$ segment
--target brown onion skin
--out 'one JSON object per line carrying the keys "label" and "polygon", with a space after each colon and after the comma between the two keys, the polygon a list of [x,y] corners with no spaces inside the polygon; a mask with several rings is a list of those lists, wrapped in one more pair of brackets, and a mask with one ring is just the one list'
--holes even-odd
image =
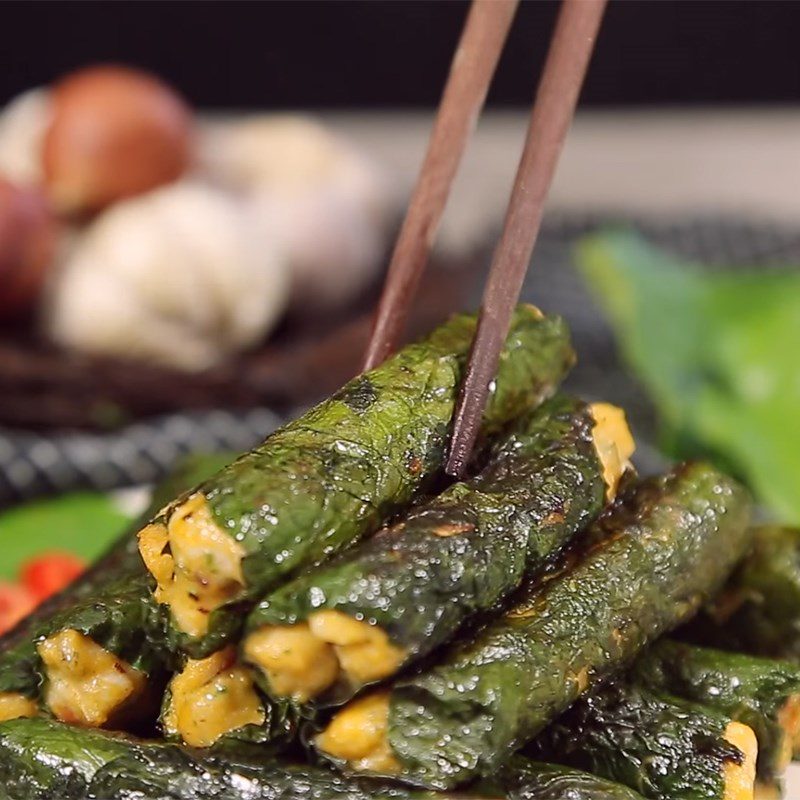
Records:
{"label": "brown onion skin", "polygon": [[66,76],[53,87],[51,120],[43,142],[42,157],[45,186],[56,209],[65,215],[80,215],[95,212],[120,199],[138,194],[179,178],[191,162],[193,117],[188,105],[168,86],[149,74],[125,67],[109,65],[86,68]]}
{"label": "brown onion skin", "polygon": [[14,320],[30,312],[35,305],[43,287],[48,271],[54,260],[62,230],[42,192],[38,189],[30,187],[20,187],[0,178],[0,321]]}

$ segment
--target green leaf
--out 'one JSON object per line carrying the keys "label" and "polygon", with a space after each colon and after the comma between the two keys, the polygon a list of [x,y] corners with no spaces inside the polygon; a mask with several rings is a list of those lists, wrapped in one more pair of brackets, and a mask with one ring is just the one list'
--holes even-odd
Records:
{"label": "green leaf", "polygon": [[764,503],[787,522],[800,523],[800,299],[800,271],[710,273],[656,249],[636,234],[620,230],[586,237],[576,249],[577,262],[604,307],[615,330],[621,354],[646,387],[659,412],[674,456],[706,455],[741,474]]}
{"label": "green leaf", "polygon": [[46,551],[57,550],[74,553],[89,562],[101,554],[124,529],[131,519],[119,510],[110,497],[99,493],[75,493],[14,507],[0,515],[0,579],[15,579],[22,563]]}

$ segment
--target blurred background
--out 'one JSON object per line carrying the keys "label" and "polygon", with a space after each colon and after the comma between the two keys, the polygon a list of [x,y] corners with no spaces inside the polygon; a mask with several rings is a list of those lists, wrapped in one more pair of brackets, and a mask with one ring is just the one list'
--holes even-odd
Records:
{"label": "blurred background", "polygon": [[[6,98],[92,61],[121,61],[154,71],[179,89],[194,104],[208,108],[368,108],[434,108],[468,6],[467,2],[406,1],[366,2],[124,2],[101,3],[4,3],[6,25],[13,25],[14,36],[5,37],[0,50],[5,68],[0,76],[0,97]],[[793,49],[800,17],[797,3],[748,0],[737,2],[663,0],[658,2],[627,0],[610,5],[583,95],[584,106],[795,103],[800,79]],[[557,5],[552,2],[523,2],[489,98],[491,106],[526,106],[532,94],[533,81],[544,55]]]}
{"label": "blurred background", "polygon": [[[0,503],[0,540],[0,578],[15,580],[21,564],[54,548],[71,555],[60,567],[93,557],[142,504],[143,491],[188,452],[247,449],[285,419],[334,390],[356,372],[392,242],[427,141],[433,115],[468,4],[423,2],[48,2],[3,4],[0,91]],[[647,472],[676,457],[707,455],[748,482],[760,499],[763,516],[799,523],[800,377],[795,361],[800,345],[800,76],[796,53],[800,4],[781,2],[648,2],[612,0],[558,173],[523,298],[568,318],[580,357],[570,387],[625,406],[639,442],[638,467]],[[558,6],[550,2],[523,2],[452,197],[407,335],[422,334],[455,309],[475,308],[516,168],[531,100]]]}

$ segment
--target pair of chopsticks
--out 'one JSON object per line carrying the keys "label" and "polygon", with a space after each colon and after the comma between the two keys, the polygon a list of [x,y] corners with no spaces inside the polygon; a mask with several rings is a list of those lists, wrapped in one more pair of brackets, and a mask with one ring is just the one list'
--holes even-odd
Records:
{"label": "pair of chopsticks", "polygon": [[[451,475],[462,476],[473,448],[487,398],[540,227],[545,201],[574,112],[607,0],[563,0],[534,102],[524,147],[512,190],[501,237],[495,251],[482,301],[478,324],[456,410],[446,470]],[[519,0],[473,0],[452,64],[422,166],[392,255],[363,369],[373,369],[393,351],[401,335],[433,242],[457,169],[480,112],[515,13]]]}

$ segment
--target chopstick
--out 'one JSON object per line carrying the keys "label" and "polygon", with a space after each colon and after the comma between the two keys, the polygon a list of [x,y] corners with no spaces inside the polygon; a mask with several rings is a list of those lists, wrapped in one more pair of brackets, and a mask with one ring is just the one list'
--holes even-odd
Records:
{"label": "chopstick", "polygon": [[432,246],[457,169],[484,102],[518,4],[518,0],[473,0],[452,63],[424,160],[392,256],[363,365],[364,371],[377,366],[394,350],[406,324],[409,311]]}
{"label": "chopstick", "polygon": [[472,452],[492,379],[496,372],[501,349],[508,333],[512,312],[517,302],[539,230],[546,198],[571,121],[605,8],[606,0],[563,0],[535,100],[524,147],[507,210],[503,231],[495,253],[484,292],[478,324],[458,402],[446,470],[450,475],[461,476]]}

